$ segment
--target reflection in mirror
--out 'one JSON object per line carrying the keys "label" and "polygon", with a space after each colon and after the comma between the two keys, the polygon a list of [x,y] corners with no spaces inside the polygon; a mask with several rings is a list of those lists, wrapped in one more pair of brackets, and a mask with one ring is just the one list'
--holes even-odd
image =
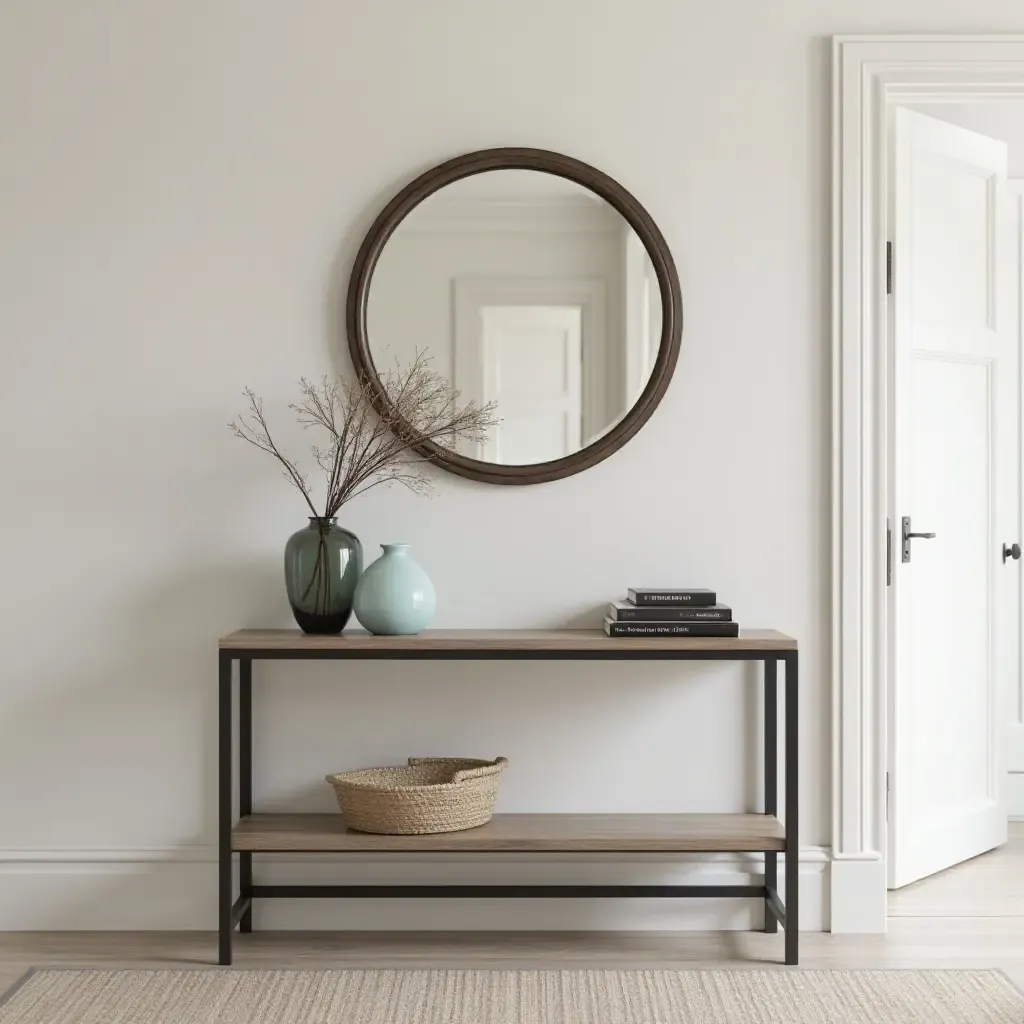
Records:
{"label": "reflection in mirror", "polygon": [[536,464],[570,456],[600,438],[630,411],[647,385],[661,343],[662,319],[659,285],[649,254],[626,220],[602,198],[574,182],[546,172],[506,168],[460,179],[427,197],[400,224],[384,246],[370,282],[367,303],[367,340],[378,368],[393,360],[410,363],[418,351],[427,353],[465,399],[496,404],[499,422],[485,445],[459,453],[473,458],[508,465]]}

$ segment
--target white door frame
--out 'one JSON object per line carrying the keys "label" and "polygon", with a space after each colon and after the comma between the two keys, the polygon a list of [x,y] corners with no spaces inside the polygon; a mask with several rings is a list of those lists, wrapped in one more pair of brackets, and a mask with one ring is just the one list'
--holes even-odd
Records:
{"label": "white door frame", "polygon": [[963,36],[903,35],[898,36],[838,36],[833,39],[833,340],[832,363],[832,615],[831,619],[832,779],[831,931],[836,932],[884,932],[886,925],[886,782],[887,634],[885,613],[887,484],[889,463],[887,363],[886,259],[888,110],[893,103],[978,102],[1024,97],[1024,35]]}

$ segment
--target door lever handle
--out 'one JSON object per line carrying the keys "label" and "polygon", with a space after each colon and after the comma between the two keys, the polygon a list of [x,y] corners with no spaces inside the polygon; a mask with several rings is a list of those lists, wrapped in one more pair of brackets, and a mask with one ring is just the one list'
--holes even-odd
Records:
{"label": "door lever handle", "polygon": [[903,517],[901,521],[902,528],[901,532],[902,540],[902,563],[909,563],[911,560],[911,539],[933,539],[937,536],[935,532],[912,532],[911,527],[911,517]]}

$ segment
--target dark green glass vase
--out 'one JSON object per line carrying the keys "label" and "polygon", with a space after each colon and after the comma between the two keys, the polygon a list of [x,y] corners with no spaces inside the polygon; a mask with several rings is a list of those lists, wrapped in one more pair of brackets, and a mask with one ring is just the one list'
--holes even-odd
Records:
{"label": "dark green glass vase", "polygon": [[363,564],[361,543],[354,534],[336,524],[336,518],[310,518],[308,526],[296,532],[287,541],[284,558],[287,593],[296,622],[304,632],[312,634],[337,634],[343,630],[351,614],[355,588],[361,574]]}

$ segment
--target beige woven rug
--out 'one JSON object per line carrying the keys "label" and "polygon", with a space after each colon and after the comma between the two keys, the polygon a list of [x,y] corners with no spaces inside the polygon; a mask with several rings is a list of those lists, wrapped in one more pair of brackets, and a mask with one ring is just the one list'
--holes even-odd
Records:
{"label": "beige woven rug", "polygon": [[0,1024],[448,1024],[784,1024],[1023,1024],[1024,999],[998,971],[843,971],[839,970],[595,971],[291,971],[227,970],[40,970],[31,974],[0,1006]]}

